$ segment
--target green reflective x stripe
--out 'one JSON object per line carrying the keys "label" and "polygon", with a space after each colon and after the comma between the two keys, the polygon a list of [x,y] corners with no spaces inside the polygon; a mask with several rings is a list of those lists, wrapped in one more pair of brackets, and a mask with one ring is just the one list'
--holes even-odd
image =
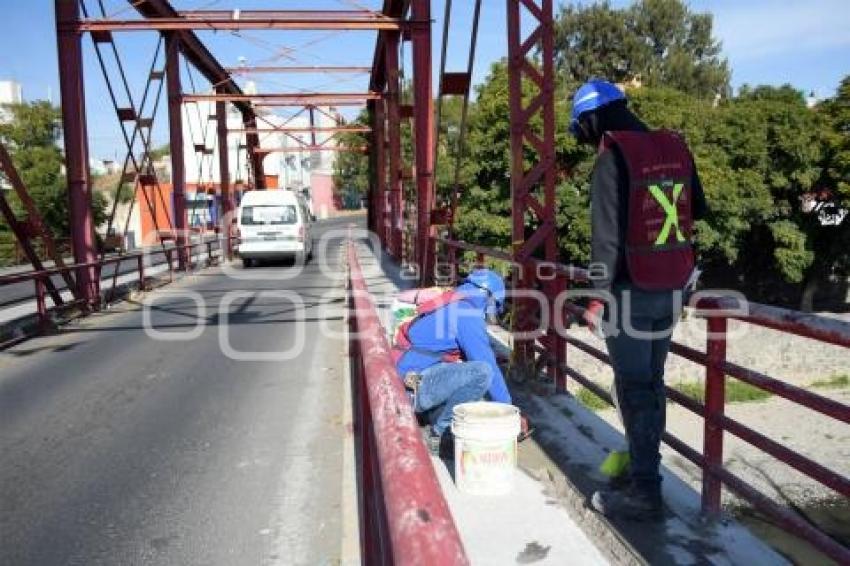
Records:
{"label": "green reflective x stripe", "polygon": [[676,183],[673,188],[673,198],[672,202],[668,200],[665,194],[658,185],[651,185],[647,188],[662,208],[666,214],[665,222],[658,236],[655,241],[656,246],[662,245],[666,243],[670,232],[671,227],[674,227],[677,241],[684,242],[685,238],[680,231],[678,217],[678,212],[675,204],[680,196],[683,189],[683,183]]}

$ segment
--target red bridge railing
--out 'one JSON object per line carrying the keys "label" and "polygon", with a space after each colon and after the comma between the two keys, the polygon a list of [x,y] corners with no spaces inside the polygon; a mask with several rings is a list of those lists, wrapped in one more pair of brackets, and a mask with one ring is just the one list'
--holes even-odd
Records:
{"label": "red bridge railing", "polygon": [[[97,281],[101,281],[102,271],[105,266],[113,265],[112,286],[105,296],[107,302],[113,299],[119,276],[137,273],[139,289],[144,289],[146,284],[145,264],[144,260],[146,256],[164,254],[168,268],[169,278],[173,279],[175,268],[175,258],[181,253],[192,257],[198,248],[205,248],[208,259],[212,260],[214,251],[222,249],[220,238],[203,242],[190,243],[180,246],[176,245],[150,251],[138,252],[123,254],[88,263],[72,264],[39,271],[28,271],[4,276],[0,276],[0,287],[30,282],[34,283],[34,295],[20,300],[22,301],[31,300],[34,296],[36,303],[37,331],[41,332],[50,326],[50,314],[55,311],[76,306],[90,309],[93,305],[87,305],[83,299],[76,299],[48,304],[48,281],[56,275],[77,273],[81,269],[93,269]],[[0,344],[0,349],[11,346],[31,336],[21,335]],[[130,271],[119,273],[120,266],[129,264],[133,267]],[[230,239],[238,242],[238,238]]]}
{"label": "red bridge railing", "polygon": [[[726,360],[728,319],[734,319],[850,349],[850,323],[750,302],[743,311],[735,298],[713,297],[700,300],[696,306],[697,314],[707,319],[708,334],[705,352],[674,342],[670,352],[705,367],[705,403],[700,402],[667,386],[668,398],[704,419],[704,442],[701,454],[670,433],[663,434],[664,442],[703,470],[702,507],[705,512],[717,513],[721,505],[721,487],[725,486],[790,532],[806,540],[840,564],[850,564],[850,550],[791,510],[776,503],[744,480],[723,467],[723,432],[732,434],[846,498],[850,498],[850,479],[725,415],[725,387],[727,375],[829,417],[850,424],[850,406]],[[482,264],[487,257],[512,263],[511,255],[503,251],[452,240],[437,238],[436,243],[445,246],[445,255],[455,274],[458,266],[458,252],[475,253],[475,264]],[[613,406],[611,394],[564,362],[555,378],[558,390],[565,390],[566,381],[558,379],[558,375],[565,374]],[[560,336],[566,343],[559,359],[567,360],[567,345],[571,345],[610,366],[610,359],[605,352],[561,330]],[[587,281],[587,272],[583,269],[553,263],[546,270],[536,269],[548,277],[559,277],[570,283]],[[551,360],[559,358],[549,345],[552,330],[559,331],[555,320],[550,320],[550,328],[541,330],[534,349],[551,370]],[[566,301],[563,315],[567,321],[580,318],[585,309]],[[530,260],[536,264],[544,264],[539,260]]]}
{"label": "red bridge railing", "polygon": [[352,372],[354,376],[355,432],[358,442],[360,481],[361,546],[364,564],[413,564],[446,566],[468,564],[464,548],[438,481],[406,393],[392,361],[385,333],[365,282],[354,245],[348,244],[348,294],[350,350]]}

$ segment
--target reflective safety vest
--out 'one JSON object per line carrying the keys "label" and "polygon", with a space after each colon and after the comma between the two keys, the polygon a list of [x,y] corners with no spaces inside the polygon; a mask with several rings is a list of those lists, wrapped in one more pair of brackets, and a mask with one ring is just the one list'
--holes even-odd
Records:
{"label": "reflective safety vest", "polygon": [[[463,359],[462,352],[456,348],[443,351],[433,351],[413,345],[409,333],[412,325],[427,316],[431,315],[443,307],[464,300],[466,296],[453,290],[448,290],[437,294],[425,292],[420,293],[415,291],[412,302],[415,306],[415,315],[409,319],[401,323],[396,330],[392,342],[393,350],[391,354],[394,364],[398,363],[405,353],[412,351],[433,358],[437,361],[448,363],[458,362]],[[432,291],[432,289],[426,289],[422,291]]]}
{"label": "reflective safety vest", "polygon": [[694,267],[692,199],[693,160],[687,146],[677,134],[666,130],[649,132],[619,131],[605,133],[600,150],[614,146],[618,148],[627,166],[629,183],[627,224],[625,242],[625,262],[632,282],[636,287],[647,290],[669,290],[682,289]]}

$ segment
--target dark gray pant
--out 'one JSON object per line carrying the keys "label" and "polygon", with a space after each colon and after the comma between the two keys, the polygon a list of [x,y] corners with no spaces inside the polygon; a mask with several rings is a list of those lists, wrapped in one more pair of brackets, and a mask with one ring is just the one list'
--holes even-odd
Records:
{"label": "dark gray pant", "polygon": [[[628,286],[615,286],[613,291],[618,307],[615,326],[618,335],[607,337],[606,344],[614,367],[616,395],[629,446],[631,476],[639,488],[654,492],[660,490],[660,440],[665,427],[666,413],[666,398],[663,381],[665,360],[669,351],[673,326],[679,315],[679,306],[674,303],[673,293],[644,291]],[[654,338],[635,334],[654,332]]]}

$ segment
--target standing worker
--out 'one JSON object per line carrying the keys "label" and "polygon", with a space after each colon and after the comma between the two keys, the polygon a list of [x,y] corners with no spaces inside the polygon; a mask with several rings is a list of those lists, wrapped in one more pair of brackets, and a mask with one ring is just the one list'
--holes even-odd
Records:
{"label": "standing worker", "polygon": [[608,316],[606,343],[615,374],[614,386],[629,448],[630,465],[628,481],[619,489],[611,488],[595,492],[590,504],[603,515],[635,519],[659,519],[662,515],[660,463],[660,440],[665,427],[666,400],[663,376],[673,328],[681,310],[683,290],[694,269],[693,222],[707,213],[704,195],[689,148],[677,134],[664,130],[651,131],[628,109],[626,97],[618,87],[604,80],[591,80],[580,87],[574,96],[570,129],[579,142],[599,148],[591,179],[591,221],[592,225],[591,278],[593,286],[612,301],[591,300],[584,317],[591,331],[598,332],[604,310]]}

